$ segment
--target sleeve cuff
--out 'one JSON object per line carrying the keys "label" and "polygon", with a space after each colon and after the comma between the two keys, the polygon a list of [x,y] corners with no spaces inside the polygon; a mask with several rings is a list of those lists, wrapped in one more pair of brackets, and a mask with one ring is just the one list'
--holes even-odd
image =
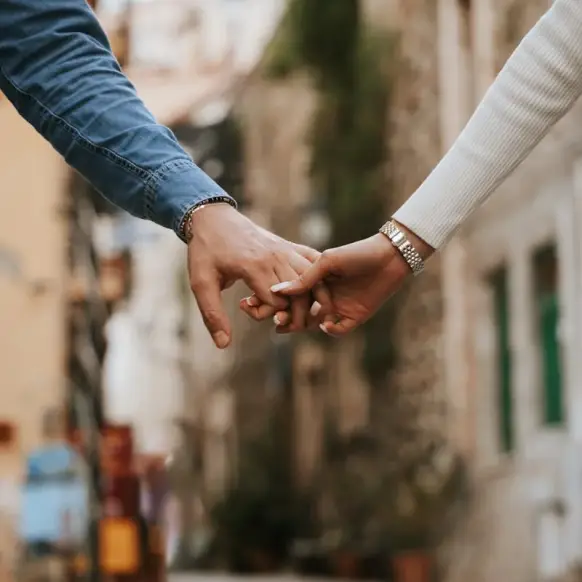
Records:
{"label": "sleeve cuff", "polygon": [[188,159],[179,159],[166,164],[156,172],[146,187],[146,202],[145,217],[165,227],[173,230],[182,239],[180,231],[186,213],[194,206],[199,205],[213,198],[220,197],[231,199],[235,206],[235,201],[215,182],[192,161]]}

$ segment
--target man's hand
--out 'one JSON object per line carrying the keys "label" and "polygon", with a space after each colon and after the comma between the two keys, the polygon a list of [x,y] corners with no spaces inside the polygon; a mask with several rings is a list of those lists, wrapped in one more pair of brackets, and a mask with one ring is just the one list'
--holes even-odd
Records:
{"label": "man's hand", "polygon": [[[272,293],[269,288],[280,282],[295,279],[303,273],[319,255],[316,251],[290,243],[257,226],[242,214],[226,204],[215,204],[202,208],[193,214],[191,231],[193,236],[188,246],[188,260],[190,283],[205,323],[217,347],[223,349],[231,343],[231,330],[229,321],[223,306],[220,293],[241,278],[254,293],[262,305],[259,319],[272,315],[278,310],[287,310],[290,300]],[[287,320],[287,324],[303,327],[309,308],[309,297],[305,296],[291,301],[291,312]]]}

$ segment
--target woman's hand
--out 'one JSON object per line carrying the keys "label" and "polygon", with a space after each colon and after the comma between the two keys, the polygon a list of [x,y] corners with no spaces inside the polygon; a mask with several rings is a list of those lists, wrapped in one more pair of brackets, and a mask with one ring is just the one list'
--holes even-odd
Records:
{"label": "woman's hand", "polygon": [[[312,307],[311,314],[318,322],[322,330],[331,335],[338,336],[346,334],[369,319],[392,294],[398,289],[405,278],[411,274],[410,268],[395,248],[383,234],[378,234],[367,239],[325,251],[297,280],[278,284],[271,288],[272,292],[287,296],[299,296],[307,294],[318,284],[324,280],[330,295],[330,304],[323,306],[316,302]],[[287,312],[281,311],[275,315],[278,331],[285,333],[290,318]]]}
{"label": "woman's hand", "polygon": [[[381,233],[364,240],[326,251],[295,281],[283,282],[271,288],[273,292],[292,297],[305,296],[325,283],[326,291],[321,302],[316,300],[311,309],[310,326],[319,325],[324,332],[336,336],[344,335],[363,323],[372,316],[389,297],[398,290],[406,278],[412,274],[409,266],[391,242]],[[290,328],[291,315],[285,311],[278,311],[274,317],[278,332],[285,333],[298,330]],[[430,256],[434,250],[408,230],[401,227],[424,259]],[[257,300],[253,297],[248,299],[256,304]]]}

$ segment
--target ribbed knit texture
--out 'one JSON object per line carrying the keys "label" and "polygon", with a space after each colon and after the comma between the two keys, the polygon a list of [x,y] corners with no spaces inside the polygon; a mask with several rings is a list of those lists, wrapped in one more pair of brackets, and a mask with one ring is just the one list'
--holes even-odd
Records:
{"label": "ribbed knit texture", "polygon": [[569,111],[582,92],[582,0],[555,0],[554,4],[522,41],[491,86],[466,126],[448,152],[420,187],[393,217],[436,249],[442,247],[474,210],[481,206],[494,191],[528,155],[558,120]]}

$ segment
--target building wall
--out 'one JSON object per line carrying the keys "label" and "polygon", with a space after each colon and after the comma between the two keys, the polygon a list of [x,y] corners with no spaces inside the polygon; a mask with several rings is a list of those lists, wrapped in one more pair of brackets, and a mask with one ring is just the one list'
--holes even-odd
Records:
{"label": "building wall", "polygon": [[[0,104],[0,169],[0,310],[0,404],[2,421],[12,422],[17,427],[16,446],[0,458],[0,475],[7,477],[20,473],[22,455],[41,442],[43,414],[49,409],[63,404],[66,391],[65,374],[65,305],[67,292],[66,265],[67,223],[63,210],[64,196],[68,182],[68,171],[57,155],[36,132],[21,119],[9,103],[3,100]],[[12,277],[6,262],[14,260],[15,271]]]}
{"label": "building wall", "polygon": [[[292,240],[299,240],[301,231],[302,213],[309,200],[310,193],[307,173],[309,154],[306,131],[314,105],[314,95],[306,77],[298,76],[282,81],[272,81],[265,78],[260,65],[246,80],[236,110],[243,134],[244,184],[244,197],[248,213],[252,219],[280,235]],[[288,337],[276,337],[269,321],[261,325],[248,321],[240,321],[242,342],[238,343],[233,387],[236,397],[236,423],[239,443],[260,435],[270,418],[281,406],[286,407],[289,424],[284,430],[286,435],[294,434],[299,439],[299,432],[292,419],[301,413],[292,414],[293,404],[289,383],[294,364],[287,359],[295,357]],[[293,119],[294,123],[284,123],[285,119]],[[282,369],[289,367],[286,374],[281,374]],[[298,390],[294,382],[293,395]]]}
{"label": "building wall", "polygon": [[[580,291],[578,174],[580,145],[579,131],[581,110],[578,106],[555,128],[530,157],[471,220],[443,255],[445,311],[444,339],[450,350],[445,352],[446,379],[454,394],[464,394],[463,416],[472,420],[473,431],[464,433],[475,475],[475,496],[451,570],[449,580],[498,580],[519,581],[559,579],[579,557],[580,537],[580,491],[576,416],[579,408],[580,365],[576,354],[580,339]],[[455,94],[445,92],[441,110],[443,133],[453,140],[459,128],[459,90],[478,99],[519,40],[548,6],[547,1],[498,3],[487,0],[473,1],[473,43],[468,51],[450,30],[450,23],[462,13],[448,0],[440,1],[442,17],[441,50],[449,59],[441,65],[443,83],[451,82],[451,53],[471,63],[470,85],[460,83]],[[564,389],[568,419],[564,427],[545,427],[541,420],[541,367],[533,299],[532,255],[536,248],[555,240],[559,259],[559,301],[562,320],[559,327]],[[506,266],[509,279],[509,322],[513,416],[516,448],[509,455],[503,452],[500,439],[499,358],[498,329],[488,276],[499,266]],[[560,512],[561,503],[566,508],[564,516]]]}
{"label": "building wall", "polygon": [[[436,4],[425,0],[400,1],[396,31],[400,37],[392,71],[392,97],[389,106],[389,136],[387,168],[391,186],[389,193],[389,212],[396,210],[420,184],[438,160],[440,151],[438,64],[438,52],[434,50],[438,37]],[[427,263],[427,268],[422,277],[414,281],[393,298],[396,318],[391,337],[397,353],[394,367],[389,376],[388,385],[390,390],[397,390],[406,397],[416,401],[416,406],[424,408],[426,423],[441,423],[444,392],[442,374],[442,309],[440,256]],[[382,415],[382,401],[373,407]],[[390,399],[386,399],[386,405],[390,406]]]}
{"label": "building wall", "polygon": [[[581,374],[579,359],[580,327],[579,190],[579,146],[572,146],[578,137],[571,129],[577,126],[581,111],[578,107],[535,152],[474,219],[465,231],[467,250],[472,259],[472,267],[467,276],[474,316],[479,325],[468,331],[471,335],[470,343],[473,354],[478,426],[479,430],[476,443],[477,467],[483,473],[500,471],[499,479],[521,475],[520,493],[525,500],[528,518],[536,522],[532,533],[548,536],[545,546],[552,540],[558,545],[547,568],[560,568],[557,555],[562,551],[572,559],[579,560],[579,548],[573,550],[569,543],[555,539],[560,535],[569,536],[573,546],[579,546],[580,510],[579,492],[569,497],[569,482],[579,491],[579,465],[572,462],[572,455],[579,447],[580,382]],[[559,327],[563,388],[568,421],[566,425],[556,428],[545,427],[542,422],[540,347],[533,301],[532,257],[536,249],[547,242],[556,242],[560,271],[559,296],[561,316]],[[487,278],[494,268],[504,265],[509,275],[510,321],[512,360],[513,420],[516,443],[513,458],[508,460],[500,451],[499,434],[500,413],[496,355],[495,324]],[[555,498],[567,504],[566,522],[559,526],[562,520],[552,513],[545,515],[545,509]],[[543,534],[540,514],[554,521],[559,534]],[[534,569],[542,566],[537,563],[535,546],[531,546],[527,558]],[[500,552],[508,564],[512,559],[508,549]],[[508,524],[509,518],[500,518]]]}

